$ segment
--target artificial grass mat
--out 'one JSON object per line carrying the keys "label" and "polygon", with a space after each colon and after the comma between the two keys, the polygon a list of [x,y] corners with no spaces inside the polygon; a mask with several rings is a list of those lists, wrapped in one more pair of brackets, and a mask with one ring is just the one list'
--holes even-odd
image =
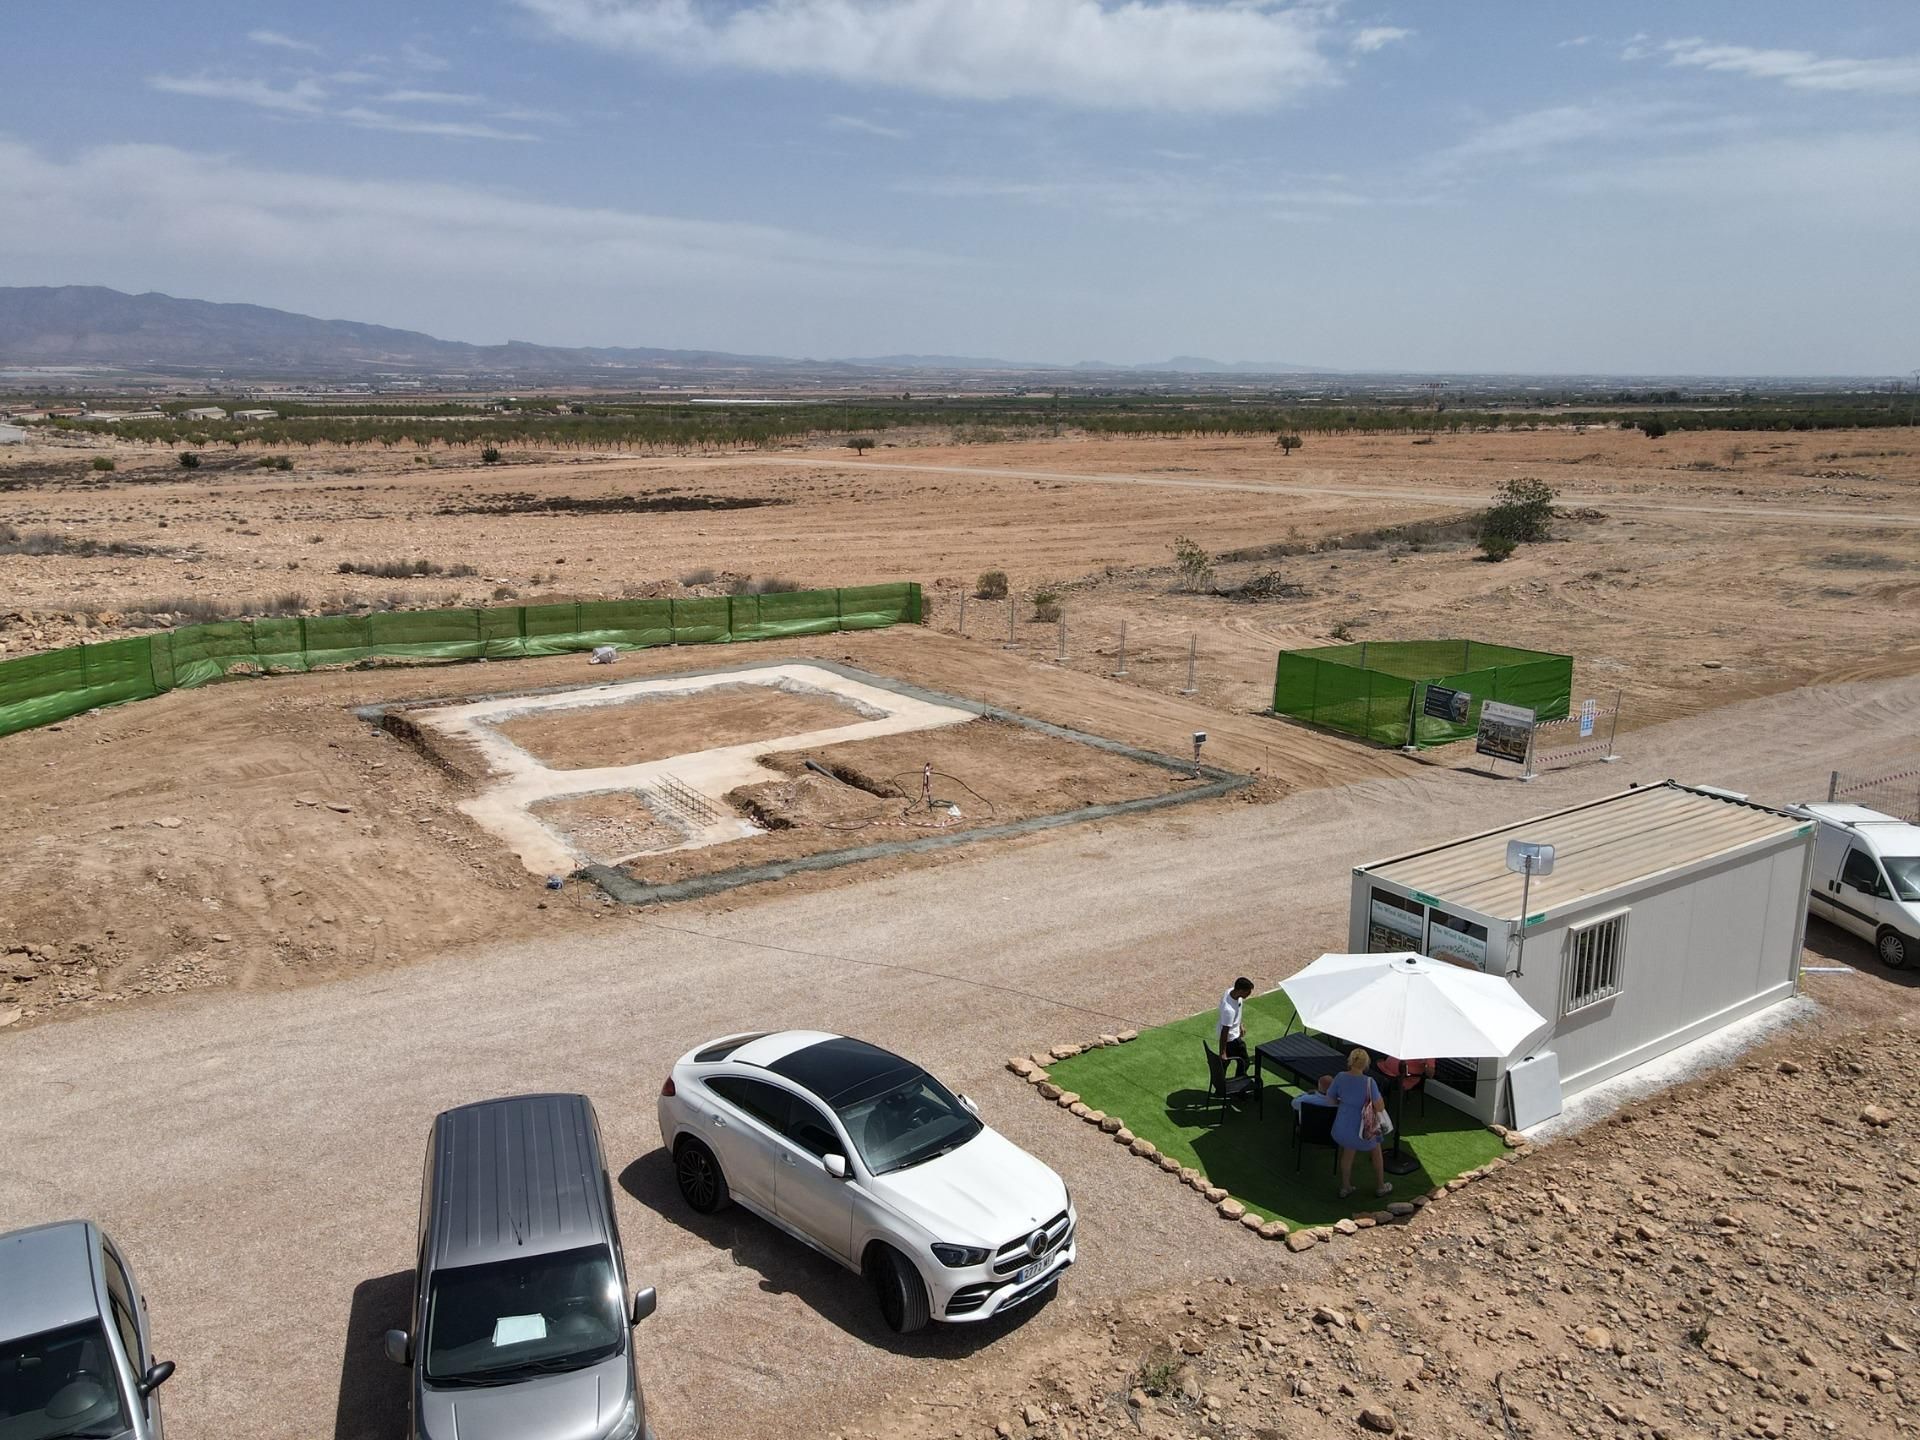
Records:
{"label": "artificial grass mat", "polygon": [[[1085,1105],[1122,1118],[1129,1129],[1184,1165],[1193,1167],[1263,1218],[1284,1220],[1290,1227],[1315,1226],[1380,1209],[1389,1201],[1416,1197],[1504,1153],[1503,1142],[1476,1119],[1428,1095],[1424,1115],[1417,1093],[1400,1113],[1404,1151],[1421,1163],[1415,1173],[1387,1177],[1396,1186],[1392,1197],[1374,1197],[1370,1158],[1357,1154],[1353,1170],[1354,1195],[1340,1201],[1332,1148],[1306,1145],[1295,1170],[1291,1098],[1299,1092],[1267,1070],[1264,1119],[1252,1097],[1221,1114],[1220,1101],[1211,1097],[1203,1047],[1218,1042],[1216,1010],[1140,1032],[1133,1042],[1090,1050],[1047,1067],[1055,1083],[1079,1094]],[[1276,991],[1246,1001],[1243,1022],[1249,1048],[1286,1032],[1296,1013],[1286,994]]]}

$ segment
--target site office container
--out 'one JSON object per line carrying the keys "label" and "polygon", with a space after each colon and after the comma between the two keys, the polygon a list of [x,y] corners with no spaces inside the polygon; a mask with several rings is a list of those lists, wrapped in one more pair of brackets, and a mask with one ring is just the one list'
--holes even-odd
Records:
{"label": "site office container", "polygon": [[[1441,1060],[1434,1084],[1438,1097],[1490,1123],[1508,1114],[1505,1075],[1511,1061],[1552,1050],[1557,1059],[1564,1099],[1796,994],[1814,846],[1813,825],[1782,811],[1668,781],[1354,869],[1348,946],[1355,952],[1413,951],[1506,977],[1550,1026],[1508,1060]],[[1551,843],[1557,849],[1553,874],[1533,879],[1522,927],[1523,877],[1505,868],[1509,840]]]}

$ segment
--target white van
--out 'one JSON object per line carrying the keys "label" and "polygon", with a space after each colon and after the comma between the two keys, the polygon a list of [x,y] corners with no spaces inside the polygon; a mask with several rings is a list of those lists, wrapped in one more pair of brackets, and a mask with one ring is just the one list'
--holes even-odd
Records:
{"label": "white van", "polygon": [[1789,806],[1791,812],[1816,820],[1818,828],[1809,910],[1873,943],[1883,963],[1898,969],[1920,954],[1920,827],[1862,806],[1828,803]]}

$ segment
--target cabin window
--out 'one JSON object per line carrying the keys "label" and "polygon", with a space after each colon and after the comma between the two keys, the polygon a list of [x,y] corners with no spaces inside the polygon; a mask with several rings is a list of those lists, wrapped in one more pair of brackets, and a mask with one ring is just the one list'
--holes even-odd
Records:
{"label": "cabin window", "polygon": [[1570,929],[1567,941],[1562,984],[1561,1011],[1563,1016],[1610,999],[1621,992],[1624,976],[1624,939],[1628,912],[1623,911]]}

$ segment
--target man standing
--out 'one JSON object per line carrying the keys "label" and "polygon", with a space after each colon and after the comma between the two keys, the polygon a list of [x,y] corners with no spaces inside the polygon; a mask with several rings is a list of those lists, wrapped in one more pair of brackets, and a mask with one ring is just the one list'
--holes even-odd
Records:
{"label": "man standing", "polygon": [[1223,1059],[1233,1059],[1236,1063],[1236,1076],[1246,1077],[1251,1061],[1243,1036],[1242,1015],[1244,1000],[1254,992],[1253,982],[1245,977],[1239,977],[1223,995],[1219,1007],[1219,1025],[1218,1052]]}

